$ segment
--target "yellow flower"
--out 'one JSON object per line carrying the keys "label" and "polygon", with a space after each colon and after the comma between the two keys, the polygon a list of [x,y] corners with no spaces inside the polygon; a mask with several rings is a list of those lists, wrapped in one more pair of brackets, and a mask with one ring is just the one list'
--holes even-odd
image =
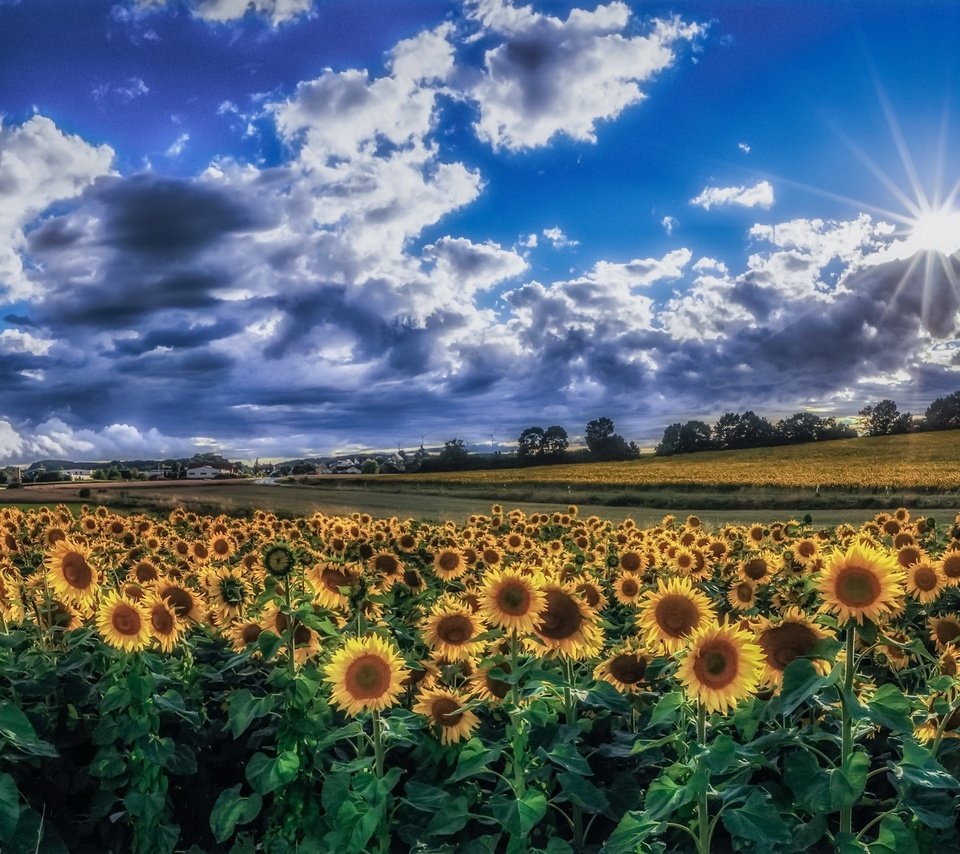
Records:
{"label": "yellow flower", "polygon": [[705,595],[694,587],[689,578],[671,578],[665,583],[658,578],[658,589],[647,593],[644,603],[638,617],[638,626],[645,635],[648,644],[654,649],[662,647],[669,652],[676,652],[684,647],[687,637],[697,629],[705,626],[715,619],[714,609]]}
{"label": "yellow flower", "polygon": [[545,606],[539,615],[534,630],[541,643],[531,641],[528,648],[535,654],[553,653],[579,660],[590,658],[598,654],[603,644],[603,632],[599,624],[596,613],[574,590],[573,586],[551,582],[544,585]]}
{"label": "yellow flower", "polygon": [[910,565],[906,571],[906,592],[923,604],[927,604],[937,599],[946,587],[946,581],[940,567],[924,558],[918,562]]}
{"label": "yellow flower", "polygon": [[167,601],[155,593],[150,593],[142,600],[141,604],[147,611],[151,634],[163,652],[171,652],[176,645],[183,631],[183,625],[173,608]]}
{"label": "yellow flower", "polygon": [[606,681],[624,693],[639,691],[648,682],[646,672],[651,656],[638,642],[632,640],[614,650],[595,667],[593,674],[594,679]]}
{"label": "yellow flower", "polygon": [[951,613],[930,618],[928,624],[930,631],[930,637],[939,652],[949,644],[960,640],[960,616]]}
{"label": "yellow flower", "polygon": [[640,599],[643,592],[642,578],[631,572],[624,572],[618,576],[614,583],[614,595],[618,602],[625,605],[632,605],[637,603]]}
{"label": "yellow flower", "polygon": [[396,704],[403,689],[402,681],[408,676],[408,670],[404,665],[397,648],[374,634],[361,639],[350,638],[333,656],[325,669],[325,681],[332,685],[331,700],[352,717],[364,711],[380,711]]}
{"label": "yellow flower", "polygon": [[473,640],[482,634],[483,627],[468,606],[443,597],[434,607],[424,626],[424,639],[429,647],[444,660],[451,661],[466,660],[471,658],[482,650],[483,642]]}
{"label": "yellow flower", "polygon": [[532,631],[546,602],[542,589],[542,578],[538,575],[525,575],[513,570],[494,571],[487,572],[481,591],[481,613],[486,622],[490,625],[523,633]]}
{"label": "yellow flower", "polygon": [[[797,658],[807,655],[818,641],[827,638],[828,634],[818,625],[812,621],[798,608],[793,607],[787,609],[782,616],[773,621],[764,618],[756,628],[756,640],[763,653],[763,665],[762,683],[766,685],[778,685],[782,684],[783,673],[787,666]],[[822,660],[817,660],[812,663],[818,671],[825,674],[831,665]]]}
{"label": "yellow flower", "polygon": [[688,649],[677,671],[677,675],[688,698],[702,703],[708,712],[726,712],[735,708],[739,701],[747,698],[757,689],[762,668],[762,650],[749,633],[732,626],[712,624],[695,631],[691,637]]}
{"label": "yellow flower", "polygon": [[436,688],[423,691],[417,703],[412,707],[412,711],[426,716],[434,729],[439,732],[441,744],[449,744],[468,739],[479,724],[479,720],[473,712],[462,707],[468,702],[469,698],[451,690],[440,688]]}
{"label": "yellow flower", "polygon": [[145,649],[151,639],[150,619],[145,607],[141,604],[122,598],[118,593],[111,591],[103,598],[96,617],[97,627],[104,641],[109,645],[128,652],[132,652]]}
{"label": "yellow flower", "polygon": [[53,590],[66,602],[81,605],[91,605],[95,599],[99,588],[99,572],[90,563],[90,550],[68,539],[61,539],[55,545],[44,561],[47,572],[48,582]]}
{"label": "yellow flower", "polygon": [[727,596],[727,600],[731,607],[739,611],[744,611],[752,609],[755,605],[756,591],[754,583],[750,581],[740,579],[734,581],[729,590]]}
{"label": "yellow flower", "polygon": [[896,614],[902,609],[903,588],[902,584],[903,574],[894,558],[888,554],[855,541],[846,552],[835,551],[820,574],[819,589],[823,603],[820,610],[835,613],[842,624],[854,619],[859,625],[866,619],[876,622],[885,616]]}

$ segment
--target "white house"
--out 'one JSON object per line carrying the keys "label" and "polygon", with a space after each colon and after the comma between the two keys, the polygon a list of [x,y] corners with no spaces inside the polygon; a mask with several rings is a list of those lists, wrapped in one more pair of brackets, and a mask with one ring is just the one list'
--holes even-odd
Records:
{"label": "white house", "polygon": [[221,474],[221,470],[216,467],[207,465],[188,468],[186,474],[187,479],[212,479]]}
{"label": "white house", "polygon": [[72,481],[89,480],[93,478],[93,470],[89,469],[63,469],[62,473],[68,476]]}

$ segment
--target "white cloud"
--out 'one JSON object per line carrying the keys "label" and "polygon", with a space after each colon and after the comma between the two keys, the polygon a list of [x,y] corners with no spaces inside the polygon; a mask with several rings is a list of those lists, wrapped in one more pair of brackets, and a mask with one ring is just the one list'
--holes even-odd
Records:
{"label": "white cloud", "polygon": [[696,197],[690,200],[690,204],[702,206],[706,211],[715,206],[736,205],[747,207],[755,207],[770,208],[774,202],[774,194],[772,185],[768,181],[764,180],[750,187],[743,186],[733,187],[707,187]]}
{"label": "white cloud", "polygon": [[555,227],[543,229],[542,233],[545,238],[550,241],[554,249],[574,247],[579,245],[579,241],[569,238],[559,227]]}
{"label": "white cloud", "polygon": [[133,100],[148,94],[150,90],[146,83],[140,77],[131,77],[125,83],[117,84],[104,83],[94,87],[91,93],[95,100],[102,101],[109,97],[124,103],[128,103]]}
{"label": "white cloud", "polygon": [[65,134],[47,117],[36,115],[21,125],[4,127],[0,117],[0,300],[23,298],[32,291],[19,254],[24,245],[23,228],[54,201],[76,197],[99,176],[108,174],[115,154],[108,145],[92,146],[79,137]]}
{"label": "white cloud", "polygon": [[597,121],[611,119],[646,96],[640,87],[674,62],[678,43],[691,41],[704,33],[705,27],[676,19],[654,21],[649,35],[624,36],[631,17],[629,7],[620,1],[599,6],[592,12],[574,8],[565,20],[535,12],[531,6],[514,7],[508,0],[479,0],[473,4],[472,17],[480,23],[486,34],[503,36],[506,41],[485,52],[484,73],[468,93],[480,105],[480,116],[475,126],[478,136],[495,147],[518,150],[546,145],[559,133],[577,140],[595,142]]}
{"label": "white cloud", "polygon": [[520,245],[527,248],[537,248],[539,241],[537,233],[531,233],[521,240]]}
{"label": "white cloud", "polygon": [[[223,23],[240,19],[251,13],[257,14],[269,20],[272,25],[276,26],[310,13],[313,5],[313,0],[187,0],[188,5],[196,16],[209,22]],[[112,11],[114,18],[118,20],[126,20],[173,4],[177,0],[136,0],[135,6],[130,9],[117,5]]]}
{"label": "white cloud", "polygon": [[166,156],[173,158],[180,157],[191,137],[189,133],[185,132],[178,136],[176,140],[170,145],[166,151]]}
{"label": "white cloud", "polygon": [[434,273],[448,282],[453,292],[466,296],[472,295],[475,291],[488,289],[502,282],[520,275],[529,267],[524,258],[511,250],[506,250],[491,240],[479,245],[464,238],[454,238],[447,236],[424,248],[424,258],[434,263]]}
{"label": "white cloud", "polygon": [[54,344],[52,340],[38,338],[29,333],[9,328],[0,332],[0,353],[27,353],[33,355],[46,355]]}
{"label": "white cloud", "polygon": [[661,224],[668,235],[672,235],[679,223],[677,219],[671,216],[664,216],[661,220]]}
{"label": "white cloud", "polygon": [[739,150],[745,153],[750,153],[752,149],[748,143],[744,142],[740,142],[738,145]]}

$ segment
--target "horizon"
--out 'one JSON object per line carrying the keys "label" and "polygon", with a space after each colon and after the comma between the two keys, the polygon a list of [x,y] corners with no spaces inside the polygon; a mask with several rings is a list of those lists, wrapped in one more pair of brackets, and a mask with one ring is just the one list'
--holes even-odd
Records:
{"label": "horizon", "polygon": [[939,2],[533,2],[498,0],[259,0],[252,4],[218,0],[0,1],[0,234],[0,467],[17,459],[170,458],[209,452],[244,461],[344,455],[463,439],[472,447],[509,448],[527,425],[563,424],[574,441],[590,419],[609,416],[622,436],[651,448],[669,423],[752,410],[774,420],[803,410],[844,420],[884,398],[919,416],[933,400],[960,389],[960,150],[955,122],[960,8]]}

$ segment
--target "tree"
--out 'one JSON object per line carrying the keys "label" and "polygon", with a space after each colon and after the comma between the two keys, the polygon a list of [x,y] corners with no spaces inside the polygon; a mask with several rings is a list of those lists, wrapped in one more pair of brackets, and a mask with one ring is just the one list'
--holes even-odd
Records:
{"label": "tree", "polygon": [[878,436],[904,433],[908,432],[912,424],[912,417],[910,413],[900,414],[896,402],[890,399],[885,399],[875,405],[866,407],[858,413],[862,431],[871,436]]}
{"label": "tree", "polygon": [[925,430],[937,430],[960,429],[960,390],[944,397],[938,398],[926,409],[923,425]]}
{"label": "tree", "polygon": [[524,460],[529,460],[542,454],[545,432],[540,426],[534,426],[526,429],[520,434],[518,441],[517,456]]}
{"label": "tree", "polygon": [[545,458],[561,458],[569,445],[569,440],[567,432],[562,426],[557,425],[553,425],[548,427],[544,433],[541,448],[541,455]]}
{"label": "tree", "polygon": [[600,460],[613,460],[626,459],[631,456],[630,447],[623,436],[614,432],[614,423],[607,416],[590,421],[585,427],[585,438],[588,449],[593,457]]}
{"label": "tree", "polygon": [[439,461],[442,466],[447,469],[458,469],[465,466],[469,457],[469,453],[466,448],[464,440],[458,438],[454,438],[445,442],[444,447],[439,456]]}
{"label": "tree", "polygon": [[775,432],[773,426],[765,419],[748,410],[742,414],[732,413],[726,413],[719,419],[713,429],[714,447],[723,450],[762,447],[772,443]]}
{"label": "tree", "polygon": [[667,427],[655,453],[662,456],[708,450],[712,449],[711,428],[705,422],[693,420],[683,423],[674,423]]}
{"label": "tree", "polygon": [[380,466],[376,459],[370,458],[363,461],[361,468],[361,473],[365,475],[375,475],[380,473]]}

